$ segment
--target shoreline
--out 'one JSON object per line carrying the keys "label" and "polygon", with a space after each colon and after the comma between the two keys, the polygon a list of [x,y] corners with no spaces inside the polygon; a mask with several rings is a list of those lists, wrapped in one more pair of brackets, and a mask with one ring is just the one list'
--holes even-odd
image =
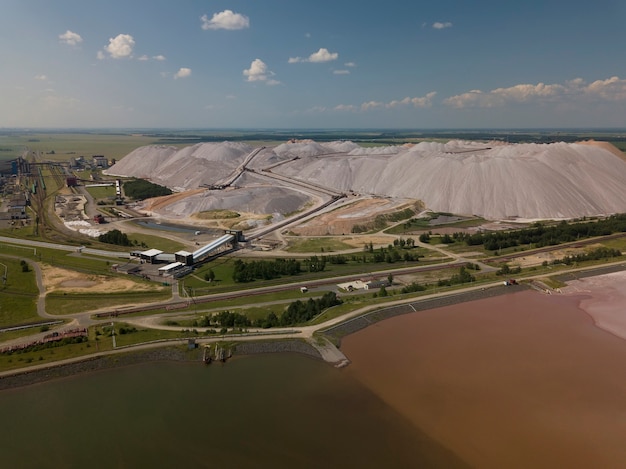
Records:
{"label": "shoreline", "polygon": [[[70,363],[49,364],[41,369],[19,369],[7,371],[5,375],[0,377],[0,390],[25,386],[84,373],[148,362],[167,361],[197,363],[202,363],[202,355],[199,348],[194,352],[175,347],[171,346],[157,346],[147,349],[92,356],[81,357]],[[532,288],[525,284],[507,286],[498,286],[467,292],[457,293],[429,299],[420,299],[399,305],[380,308],[319,331],[322,335],[340,349],[342,339],[384,320],[417,312],[479,300],[527,290]],[[323,358],[319,350],[304,339],[278,339],[246,342],[238,342],[234,347],[234,356],[270,353],[298,353],[322,360]],[[557,277],[562,281],[569,283],[620,272],[626,275],[623,265],[614,265],[577,273],[577,275],[567,274]],[[579,306],[591,319],[596,327],[626,341],[626,320],[621,335],[600,325],[596,316]],[[571,292],[565,291],[563,296],[573,296]],[[580,298],[579,303],[583,302],[585,298]]]}
{"label": "shoreline", "polygon": [[[168,346],[157,346],[147,349],[80,357],[69,363],[51,363],[39,369],[17,369],[7,371],[5,375],[0,377],[0,390],[26,386],[60,378],[70,377],[74,375],[142,363],[163,361],[197,363],[202,363],[202,355],[199,348],[195,349],[197,357],[192,352],[170,345]],[[530,288],[523,285],[514,286],[498,286],[476,291],[460,293],[403,304],[375,310],[319,332],[340,350],[341,338],[359,331],[380,321],[397,316],[444,306],[497,296]],[[323,358],[319,350],[304,339],[287,339],[265,340],[238,343],[234,347],[233,356],[272,353],[298,353],[322,360]]]}
{"label": "shoreline", "polygon": [[[24,369],[15,371],[15,373],[0,377],[0,392],[4,390],[33,385],[52,380],[65,378],[82,374],[152,362],[174,362],[195,363],[203,366],[201,347],[190,350],[170,345],[143,350],[129,351],[124,353],[90,356],[75,362],[62,364],[50,364],[44,368],[32,370]],[[236,344],[234,357],[239,356],[273,353],[299,353],[317,359],[322,359],[318,351],[307,342],[301,339],[284,339],[272,341],[264,341]]]}

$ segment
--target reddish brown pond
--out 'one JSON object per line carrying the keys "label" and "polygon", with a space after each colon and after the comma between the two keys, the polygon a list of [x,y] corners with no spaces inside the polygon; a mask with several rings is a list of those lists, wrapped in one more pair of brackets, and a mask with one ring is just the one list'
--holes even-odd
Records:
{"label": "reddish brown pond", "polygon": [[578,307],[580,297],[540,294],[530,290],[493,298],[425,311],[384,321],[343,339],[342,349],[352,362],[344,371],[359,380],[426,434],[454,452],[469,465],[483,468],[626,467],[626,341],[595,327],[590,317]]}

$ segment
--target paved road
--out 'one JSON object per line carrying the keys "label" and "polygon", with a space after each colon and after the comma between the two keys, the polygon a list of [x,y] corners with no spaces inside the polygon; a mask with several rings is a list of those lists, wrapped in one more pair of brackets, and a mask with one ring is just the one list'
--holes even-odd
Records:
{"label": "paved road", "polygon": [[[76,252],[80,247],[75,246],[39,241],[0,236],[0,241],[4,243],[11,244],[33,247],[34,248],[47,248],[70,252]],[[129,251],[110,251],[83,247],[81,250],[82,253],[108,257],[119,257],[129,259]]]}
{"label": "paved road", "polygon": [[[266,293],[297,289],[303,286],[313,287],[327,285],[362,278],[364,274],[357,274],[346,276],[336,277],[246,290],[195,297],[196,304],[244,296],[250,296]],[[110,322],[110,318],[92,319],[96,311],[67,315],[53,315],[45,310],[45,290],[41,270],[36,262],[27,260],[35,272],[39,293],[37,308],[38,315],[44,318],[71,320],[64,328],[79,327],[88,327],[94,324]],[[306,326],[297,328],[273,329],[272,334],[281,334],[281,337],[312,337],[314,333],[370,311],[384,307],[414,302],[415,298],[387,302],[384,306],[378,305],[367,306],[315,326]],[[366,274],[370,276],[401,275],[460,266],[468,262],[477,262],[451,253],[440,247],[435,247],[435,249],[453,260],[435,265],[385,270]],[[38,241],[0,237],[0,241],[32,247],[43,247],[69,251],[74,251],[77,247]],[[169,327],[158,324],[166,315],[140,318],[124,318],[125,322],[162,329],[181,330],[181,327]],[[183,302],[178,293],[177,281],[172,283],[172,299],[162,302],[151,303],[144,305],[145,311]],[[128,257],[127,253],[84,248],[84,253],[110,257]],[[253,330],[249,336],[236,338],[238,340],[255,340],[268,337],[267,330]],[[5,342],[2,346],[31,342],[46,333],[42,333]],[[499,281],[491,283],[454,290],[453,294],[486,288],[501,284]],[[449,292],[422,296],[420,300],[449,295]],[[590,270],[583,267],[560,272],[560,274]],[[621,266],[626,265],[621,261],[610,265]],[[546,277],[545,273],[532,277],[525,278],[532,278]],[[108,308],[99,312],[116,311],[112,308]],[[427,245],[424,247],[433,248],[433,246]],[[334,355],[328,351],[329,356]],[[8,256],[18,258],[18,256]]]}

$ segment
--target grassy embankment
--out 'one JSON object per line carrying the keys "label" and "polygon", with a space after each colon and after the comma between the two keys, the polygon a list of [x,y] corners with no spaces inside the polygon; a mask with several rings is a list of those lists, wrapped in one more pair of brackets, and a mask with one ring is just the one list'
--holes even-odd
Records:
{"label": "grassy embankment", "polygon": [[[37,310],[36,306],[39,293],[36,282],[35,274],[32,268],[28,267],[28,271],[24,271],[20,260],[3,256],[4,248],[0,253],[0,274],[0,278],[5,276],[5,265],[6,267],[6,282],[0,280],[0,327],[7,327],[16,325],[36,322],[40,319],[37,314]],[[1,335],[0,340],[5,339]]]}
{"label": "grassy embankment", "polygon": [[[84,357],[98,353],[113,350],[113,344],[112,329],[109,323],[104,325],[93,326],[88,329],[88,340],[80,343],[57,345],[52,344],[37,346],[27,350],[17,352],[0,354],[0,371],[12,370],[38,364],[52,364],[58,361],[71,358]],[[137,329],[125,323],[115,323],[115,340],[117,348],[144,343],[170,339],[182,339],[198,335],[192,331],[169,331],[149,329]]]}

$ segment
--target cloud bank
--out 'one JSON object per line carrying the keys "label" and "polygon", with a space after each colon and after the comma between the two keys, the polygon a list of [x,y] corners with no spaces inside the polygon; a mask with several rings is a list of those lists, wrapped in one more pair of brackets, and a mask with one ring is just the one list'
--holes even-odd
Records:
{"label": "cloud bank", "polygon": [[499,107],[511,103],[553,102],[569,100],[573,98],[599,98],[605,100],[626,100],[626,80],[615,76],[604,80],[597,80],[589,84],[579,77],[561,84],[546,84],[542,83],[532,84],[518,84],[510,87],[493,89],[489,91],[473,90],[446,98],[444,104],[457,109],[476,107],[481,108],[490,108]]}

